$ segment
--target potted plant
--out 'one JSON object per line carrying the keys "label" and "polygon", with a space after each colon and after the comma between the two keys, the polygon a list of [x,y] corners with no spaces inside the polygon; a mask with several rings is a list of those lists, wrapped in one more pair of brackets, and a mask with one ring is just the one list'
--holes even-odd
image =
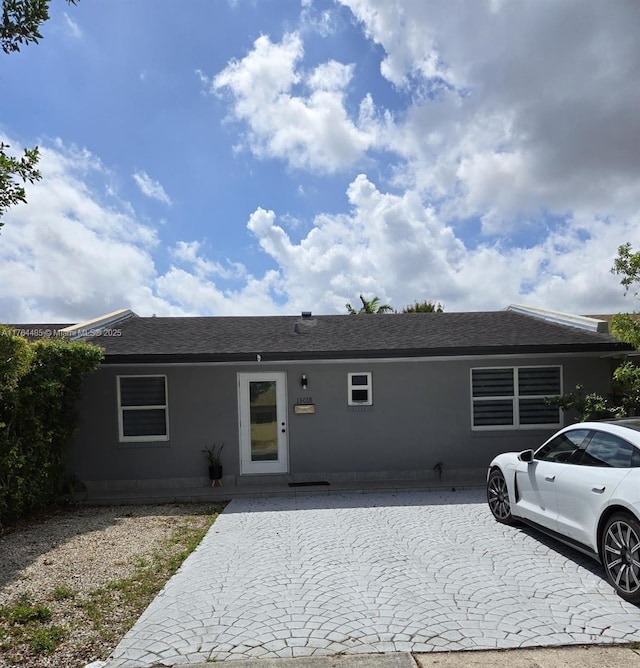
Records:
{"label": "potted plant", "polygon": [[208,463],[210,480],[214,481],[222,479],[222,473],[223,469],[220,457],[224,446],[224,442],[218,445],[214,443],[211,448],[207,448],[202,451],[207,459]]}

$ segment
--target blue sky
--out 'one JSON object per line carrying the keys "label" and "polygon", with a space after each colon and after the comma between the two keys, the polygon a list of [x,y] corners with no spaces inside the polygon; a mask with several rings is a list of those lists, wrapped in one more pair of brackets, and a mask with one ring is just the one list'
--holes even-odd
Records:
{"label": "blue sky", "polygon": [[0,137],[16,151],[25,146],[40,145],[42,181],[28,188],[29,203],[9,210],[0,238],[0,321],[78,321],[124,307],[143,315],[214,315],[344,313],[344,303],[375,295],[399,309],[419,298],[440,301],[447,311],[502,309],[511,302],[578,313],[600,313],[637,308],[610,271],[618,246],[627,241],[639,248],[640,154],[640,5],[635,2],[586,0],[256,0],[81,0],[76,7],[54,0],[41,43],[0,58]]}

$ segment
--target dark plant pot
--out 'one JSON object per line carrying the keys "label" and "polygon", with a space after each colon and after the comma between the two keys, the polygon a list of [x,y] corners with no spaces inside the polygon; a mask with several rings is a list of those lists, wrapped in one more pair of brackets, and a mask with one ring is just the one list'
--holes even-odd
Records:
{"label": "dark plant pot", "polygon": [[209,469],[209,476],[210,480],[218,480],[222,479],[222,472],[223,470],[222,465],[215,466],[210,464]]}

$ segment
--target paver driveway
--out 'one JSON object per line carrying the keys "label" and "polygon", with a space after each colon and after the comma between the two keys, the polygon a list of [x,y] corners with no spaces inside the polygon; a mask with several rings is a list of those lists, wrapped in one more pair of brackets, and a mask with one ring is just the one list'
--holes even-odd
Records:
{"label": "paver driveway", "polygon": [[107,667],[141,666],[256,657],[284,657],[347,653],[501,648],[640,640],[640,610],[618,598],[606,581],[600,565],[531,531],[497,525],[488,511],[482,490],[450,492],[408,492],[393,494],[356,494],[233,500],[195,551],[118,646]]}

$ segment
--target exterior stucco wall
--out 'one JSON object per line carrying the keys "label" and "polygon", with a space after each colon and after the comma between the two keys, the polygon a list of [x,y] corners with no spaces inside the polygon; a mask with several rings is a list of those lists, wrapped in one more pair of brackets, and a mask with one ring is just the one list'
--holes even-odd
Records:
{"label": "exterior stucco wall", "polygon": [[[206,477],[206,462],[201,450],[214,442],[224,442],[223,463],[225,476],[239,476],[237,372],[286,371],[287,377],[289,460],[291,474],[318,473],[430,470],[440,461],[446,470],[483,468],[498,452],[536,447],[554,430],[471,431],[470,368],[486,366],[563,365],[563,391],[569,391],[579,382],[592,391],[608,393],[612,368],[610,360],[595,358],[525,357],[477,360],[375,361],[364,362],[179,366],[104,366],[86,381],[82,403],[80,428],[72,448],[70,467],[82,480],[97,481]],[[165,442],[119,443],[116,375],[165,374],[168,380],[169,440]],[[347,406],[347,372],[372,372],[373,404],[370,408]],[[298,397],[314,403],[315,414],[293,414]],[[300,388],[300,375],[308,375],[308,389]]]}
{"label": "exterior stucco wall", "polygon": [[[295,386],[302,371],[310,378],[307,393],[316,405],[315,415],[291,415],[289,422],[291,472],[337,471],[430,470],[440,461],[446,469],[465,469],[483,467],[497,454],[506,450],[536,447],[555,430],[544,429],[496,431],[471,431],[470,369],[474,367],[563,364],[563,388],[568,391],[579,382],[597,391],[607,392],[611,375],[610,361],[597,359],[520,358],[507,360],[497,360],[360,363],[356,364],[303,366],[291,371],[289,384]],[[347,407],[347,372],[372,372],[373,407]],[[289,397],[289,404],[300,392],[295,390]]]}

